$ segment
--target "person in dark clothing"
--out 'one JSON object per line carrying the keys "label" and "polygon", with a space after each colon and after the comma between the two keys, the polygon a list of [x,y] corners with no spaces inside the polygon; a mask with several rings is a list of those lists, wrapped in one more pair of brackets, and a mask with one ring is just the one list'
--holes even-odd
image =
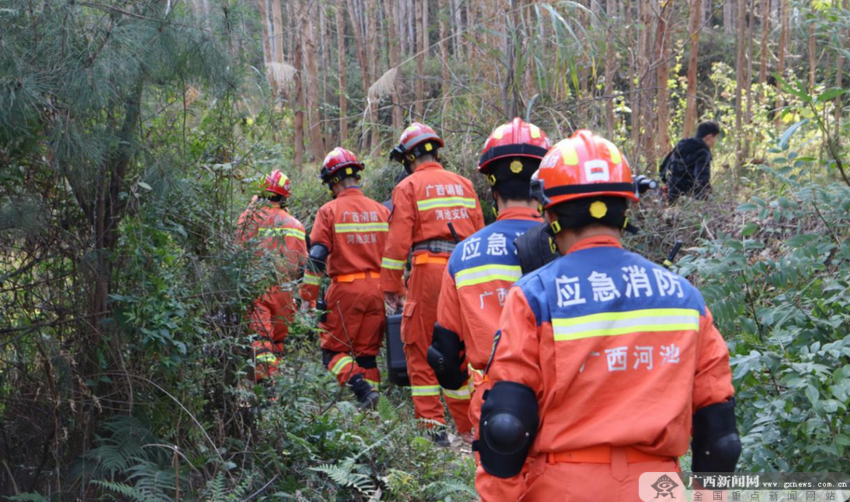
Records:
{"label": "person in dark clothing", "polygon": [[667,185],[667,197],[668,203],[673,204],[683,195],[689,195],[699,198],[705,198],[710,191],[710,166],[712,158],[711,150],[715,144],[721,132],[720,127],[716,122],[709,121],[698,124],[696,137],[684,139],[678,142],[674,149],[665,157],[660,168],[660,177]]}

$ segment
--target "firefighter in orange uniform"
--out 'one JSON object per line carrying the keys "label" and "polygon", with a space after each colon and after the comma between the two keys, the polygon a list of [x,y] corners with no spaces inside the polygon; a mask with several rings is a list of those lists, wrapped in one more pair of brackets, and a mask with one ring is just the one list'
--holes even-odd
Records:
{"label": "firefighter in orange uniform", "polygon": [[279,364],[278,358],[284,352],[284,340],[288,333],[288,326],[294,318],[295,311],[294,300],[289,283],[295,281],[307,255],[304,226],[286,211],[286,202],[291,192],[291,183],[287,176],[278,170],[274,170],[264,181],[264,190],[268,195],[263,198],[255,198],[238,221],[238,241],[243,244],[256,239],[258,247],[258,255],[268,255],[275,263],[280,284],[270,287],[264,295],[255,301],[249,315],[252,330],[261,338],[252,343],[254,355],[254,377],[257,382],[272,377],[278,372]]}
{"label": "firefighter in orange uniform", "polygon": [[543,221],[538,211],[538,202],[530,196],[530,180],[550,146],[547,136],[536,126],[515,117],[511,122],[498,126],[486,141],[479,163],[479,172],[487,177],[499,213],[497,221],[480,230],[462,242],[452,254],[444,274],[432,344],[428,354],[428,360],[443,388],[458,389],[465,385],[471,369],[474,388],[468,415],[477,433],[483,389],[483,371],[489,358],[503,305],[510,287],[522,274],[514,242],[516,238]]}
{"label": "firefighter in orange uniform", "polygon": [[311,266],[305,273],[301,294],[304,300],[312,301],[318,299],[322,274],[326,271],[332,282],[325,299],[327,311],[320,323],[323,363],[333,374],[341,385],[348,385],[355,396],[361,409],[372,409],[378,403],[380,375],[375,358],[380,350],[385,324],[385,308],[379,283],[382,252],[387,239],[389,211],[381,204],[363,195],[358,185],[364,165],[350,151],[337,147],[324,158],[320,176],[323,182],[328,184],[334,199],[319,209],[310,236],[311,246],[309,252]]}
{"label": "firefighter in orange uniform", "polygon": [[[483,227],[483,215],[471,182],[458,174],[445,170],[439,162],[439,149],[445,144],[429,126],[414,123],[403,131],[399,145],[392,150],[390,158],[401,163],[411,175],[399,183],[393,191],[393,208],[389,224],[389,234],[382,261],[381,284],[388,305],[393,312],[403,305],[402,334],[416,418],[445,424],[444,411],[439,398],[441,389],[433,371],[427,362],[427,352],[436,320],[436,314],[443,272],[456,243]],[[466,442],[472,440],[468,411],[470,393],[466,388],[459,390],[442,389],[444,396],[458,431]],[[408,256],[411,252],[412,267],[405,301],[402,276]],[[432,433],[432,439],[443,447],[448,445],[447,434],[442,431]]]}
{"label": "firefighter in orange uniform", "polygon": [[[678,457],[686,453],[693,432],[694,472],[732,472],[742,449],[735,424],[733,391],[727,349],[698,290],[685,279],[621,247],[620,232],[629,227],[626,212],[629,200],[637,201],[630,167],[615,145],[583,129],[553,147],[544,158],[534,181],[563,257],[520,279],[510,290],[500,321],[492,360],[486,371],[491,385],[482,407],[479,451],[483,472],[475,481],[483,501],[639,501],[638,484],[641,473],[679,471]],[[528,474],[520,474],[530,451]]]}

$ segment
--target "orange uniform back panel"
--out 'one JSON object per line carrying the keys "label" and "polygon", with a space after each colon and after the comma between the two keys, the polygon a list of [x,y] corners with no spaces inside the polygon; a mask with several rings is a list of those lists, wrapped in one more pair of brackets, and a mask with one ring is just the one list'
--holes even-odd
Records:
{"label": "orange uniform back panel", "polygon": [[453,242],[454,238],[447,224],[452,223],[459,239],[463,240],[484,226],[483,214],[472,184],[469,180],[455,173],[445,170],[439,163],[429,162],[418,167],[414,173],[402,181],[393,191],[393,209],[390,219],[390,228],[388,240],[384,250],[381,273],[381,288],[388,292],[403,292],[402,274],[409,252],[414,244],[430,240],[441,240]]}

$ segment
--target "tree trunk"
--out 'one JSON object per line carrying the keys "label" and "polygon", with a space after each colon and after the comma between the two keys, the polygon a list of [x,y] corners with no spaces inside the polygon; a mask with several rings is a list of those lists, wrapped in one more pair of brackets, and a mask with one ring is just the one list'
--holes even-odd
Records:
{"label": "tree trunk", "polygon": [[697,70],[699,50],[699,39],[701,27],[702,11],[702,0],[691,0],[690,11],[689,33],[690,37],[690,49],[687,78],[686,103],[686,109],[684,121],[683,133],[684,137],[689,137],[693,136],[697,120]]}
{"label": "tree trunk", "polygon": [[299,24],[302,28],[303,50],[307,81],[306,108],[308,112],[310,147],[314,161],[320,161],[324,158],[325,150],[319,111],[320,106],[319,99],[319,79],[317,59],[317,47],[315,37],[315,2],[311,0],[302,0],[299,18]]}
{"label": "tree trunk", "polygon": [[[295,91],[294,122],[293,122],[295,146],[294,161],[296,166],[299,167],[303,164],[304,144],[304,119],[305,99],[303,85],[303,56],[302,37],[296,36],[294,39],[294,58],[293,65],[296,70],[295,77]],[[290,5],[290,21],[291,19],[290,31],[297,31],[299,28],[300,16],[292,15],[300,10],[294,5]]]}
{"label": "tree trunk", "polygon": [[[377,39],[378,33],[378,9],[377,0],[366,0],[366,11],[368,50],[369,57],[367,59],[369,66],[369,80],[368,84],[364,84],[364,91],[368,94],[369,87],[378,79],[378,71],[379,55]],[[380,140],[378,108],[378,99],[373,100],[369,100],[370,155],[378,155],[380,148]]]}
{"label": "tree trunk", "polygon": [[810,2],[810,12],[813,19],[807,20],[809,37],[808,39],[809,65],[809,93],[813,93],[815,85],[816,69],[817,62],[816,45],[815,25],[814,18],[816,14],[813,4]]}
{"label": "tree trunk", "polygon": [[259,0],[258,3],[260,9],[261,19],[263,25],[262,44],[266,75],[273,94],[277,94],[278,86],[272,73],[268,71],[269,64],[273,62],[273,51],[271,44],[272,33],[270,30],[270,22],[267,11],[266,0]]}
{"label": "tree trunk", "polygon": [[344,146],[348,139],[348,106],[346,86],[346,67],[345,38],[345,23],[343,13],[343,0],[339,0],[335,8],[335,18],[337,30],[338,73],[339,89],[339,111],[340,115],[339,120],[340,138],[339,143]]}
{"label": "tree trunk", "polygon": [[[778,52],[778,60],[777,71],[780,76],[785,77],[785,58],[788,30],[788,0],[780,0],[780,16],[781,28]],[[784,103],[778,83],[777,84],[777,97],[775,105],[777,109],[782,107]],[[779,121],[778,114],[776,116],[776,120]]]}
{"label": "tree trunk", "polygon": [[[397,68],[400,73],[401,55],[401,41],[404,39],[402,25],[397,22],[388,22],[387,26],[389,46],[389,51],[390,67]],[[397,139],[401,133],[403,117],[399,81],[399,75],[397,75],[393,82],[392,107],[393,142]],[[390,20],[399,18],[398,7],[404,3],[399,3],[394,0],[384,0],[385,11]]]}
{"label": "tree trunk", "polygon": [[[834,141],[840,142],[841,123],[843,104],[843,100],[840,96],[835,102],[834,119]],[[845,59],[842,53],[839,52],[836,64],[836,87],[843,88],[843,78]],[[850,9],[850,0],[843,0],[843,9],[846,10]],[[845,48],[847,38],[843,38],[839,37],[840,43],[840,48]],[[835,6],[840,7],[841,5],[838,0],[835,0]],[[850,29],[845,36],[850,38]]]}
{"label": "tree trunk", "polygon": [[[746,102],[745,123],[746,129],[744,151],[745,158],[750,158],[750,135],[752,120],[752,105],[753,97],[752,93],[753,71],[754,31],[754,25],[753,16],[749,15],[747,21],[747,33],[746,37],[747,41],[746,74],[744,92],[744,97]],[[753,0],[753,7],[755,7],[755,0]]]}
{"label": "tree trunk", "polygon": [[670,48],[672,41],[672,17],[674,2],[669,1],[664,3],[658,19],[657,42],[657,99],[657,132],[655,148],[656,158],[662,158],[670,147],[669,128],[669,96],[668,91]]}
{"label": "tree trunk", "polygon": [[441,91],[444,108],[450,105],[450,89],[451,87],[449,61],[449,41],[447,25],[447,21],[451,13],[451,4],[449,0],[440,0],[439,5],[440,9],[438,13],[439,21],[440,51],[441,55],[442,77]]}
{"label": "tree trunk", "polygon": [[415,10],[415,25],[418,32],[416,48],[416,60],[417,72],[415,84],[415,114],[418,120],[422,119],[424,112],[424,79],[423,79],[425,55],[427,47],[427,27],[424,23],[423,9],[426,2],[420,1],[416,1],[414,6]]}
{"label": "tree trunk", "polygon": [[613,138],[615,126],[614,101],[614,82],[616,60],[614,50],[614,43],[613,32],[619,20],[616,20],[617,12],[617,0],[607,0],[607,11],[606,48],[605,67],[604,71],[605,75],[605,87],[606,119],[606,126],[608,138]]}
{"label": "tree trunk", "polygon": [[762,104],[766,96],[765,87],[767,79],[768,67],[768,38],[770,30],[770,0],[762,0],[762,30],[759,77],[759,86],[761,94],[759,100]]}
{"label": "tree trunk", "polygon": [[737,41],[736,76],[736,96],[735,100],[736,116],[735,122],[736,126],[736,171],[740,169],[743,163],[744,148],[743,111],[743,92],[745,84],[746,72],[746,17],[747,7],[746,0],[738,0]]}
{"label": "tree trunk", "polygon": [[736,24],[735,20],[736,14],[736,2],[747,1],[745,0],[723,0],[723,11],[724,31],[727,36],[734,36],[736,31]]}

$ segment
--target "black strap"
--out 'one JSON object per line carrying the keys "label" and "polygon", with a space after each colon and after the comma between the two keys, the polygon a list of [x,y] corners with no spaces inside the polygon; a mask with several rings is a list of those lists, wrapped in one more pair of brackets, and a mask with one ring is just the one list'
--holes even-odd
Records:
{"label": "black strap", "polygon": [[471,444],[472,453],[473,452],[479,451],[479,446],[480,440],[473,440]]}
{"label": "black strap", "polygon": [[538,146],[522,143],[523,144],[515,144],[499,146],[492,148],[483,154],[479,161],[479,165],[483,164],[488,161],[496,157],[515,155],[532,156],[542,158],[546,155],[547,151],[546,149]]}
{"label": "black strap", "polygon": [[574,185],[567,185],[546,189],[544,187],[544,194],[550,198],[555,196],[580,194],[598,192],[635,192],[635,186],[631,183],[590,183],[592,184]]}

